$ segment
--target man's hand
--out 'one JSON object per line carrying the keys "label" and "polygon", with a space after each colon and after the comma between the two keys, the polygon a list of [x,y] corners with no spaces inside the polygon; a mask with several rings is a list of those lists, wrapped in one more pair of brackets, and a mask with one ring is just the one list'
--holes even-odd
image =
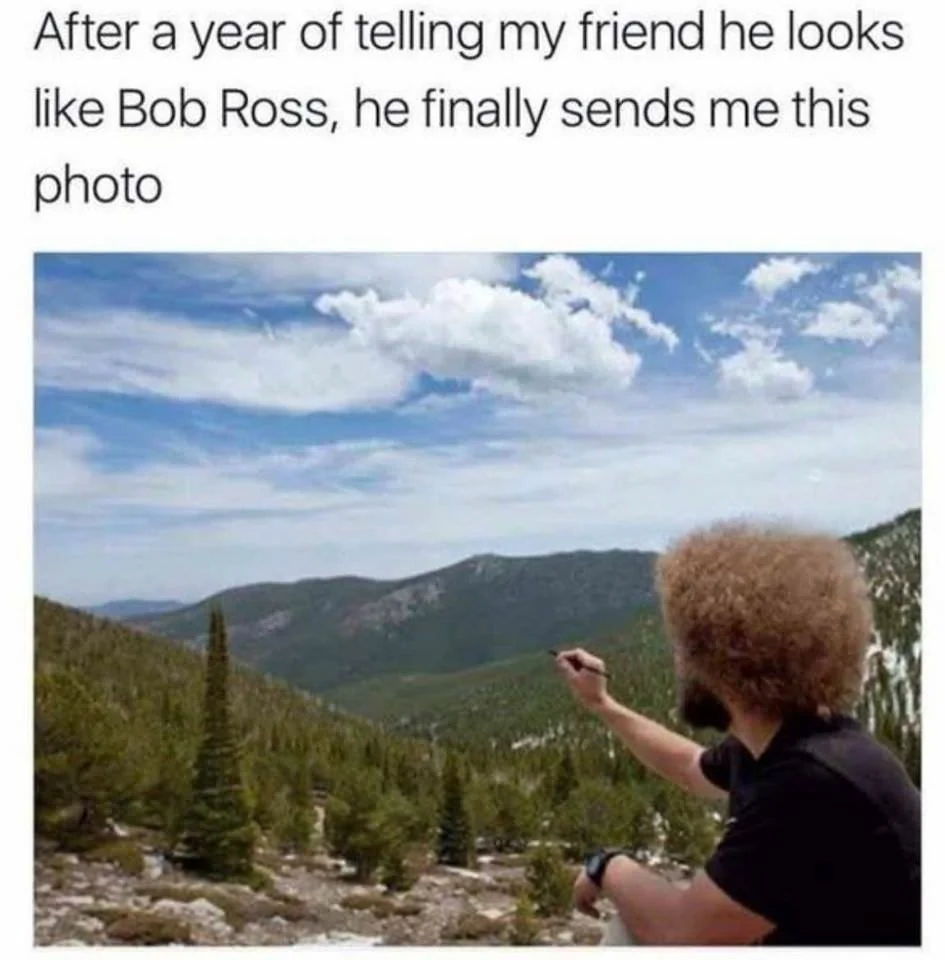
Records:
{"label": "man's hand", "polygon": [[[581,648],[559,652],[556,661],[557,668],[565,678],[576,697],[588,708],[595,709],[604,704],[608,699],[606,680],[601,674],[606,671],[604,662]],[[582,668],[578,669],[574,662],[580,663]]]}
{"label": "man's hand", "polygon": [[600,889],[588,877],[586,871],[582,869],[578,876],[574,886],[573,897],[574,907],[581,913],[596,919],[600,917],[600,913],[595,904],[601,895]]}

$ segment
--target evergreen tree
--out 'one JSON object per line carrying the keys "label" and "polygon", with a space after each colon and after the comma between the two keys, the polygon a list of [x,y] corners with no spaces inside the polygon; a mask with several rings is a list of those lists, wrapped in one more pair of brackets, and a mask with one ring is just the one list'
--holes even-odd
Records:
{"label": "evergreen tree", "polygon": [[524,946],[531,945],[537,942],[540,931],[540,925],[537,919],[534,905],[526,893],[522,893],[517,900],[514,918],[509,930],[509,940],[511,944]]}
{"label": "evergreen tree", "polygon": [[570,912],[574,879],[574,872],[567,867],[560,849],[556,846],[546,845],[537,847],[529,854],[526,873],[530,899],[541,916],[565,915]]}
{"label": "evergreen tree", "polygon": [[566,802],[578,784],[578,779],[573,757],[570,749],[566,747],[556,771],[552,792],[552,803],[555,808]]}
{"label": "evergreen tree", "polygon": [[508,779],[495,784],[493,792],[495,812],[491,832],[494,847],[498,851],[523,851],[531,840],[535,839],[539,831],[539,823],[538,812],[532,797],[522,787],[518,782]]}
{"label": "evergreen tree", "polygon": [[313,805],[308,758],[303,754],[296,762],[293,770],[285,804],[276,825],[277,838],[284,849],[300,853],[308,851],[311,846],[313,827]]}
{"label": "evergreen tree", "polygon": [[186,816],[184,835],[185,845],[194,858],[196,868],[210,876],[222,878],[244,878],[252,876],[253,828],[241,778],[239,750],[233,730],[229,699],[229,657],[223,611],[215,607],[211,612],[207,653],[202,738],[195,766],[191,806]]}
{"label": "evergreen tree", "polygon": [[99,702],[71,671],[44,669],[37,672],[35,683],[35,737],[34,792],[37,827],[57,834],[63,830],[92,837],[102,831],[108,817],[124,813],[140,779],[132,761],[127,725],[121,713],[113,704]]}
{"label": "evergreen tree", "polygon": [[451,752],[446,759],[443,776],[443,796],[438,847],[438,857],[441,863],[462,867],[469,867],[473,857],[473,839],[469,816],[464,797],[463,784],[457,759]]}
{"label": "evergreen tree", "polygon": [[379,786],[379,778],[376,772],[359,770],[350,775],[339,787],[336,793],[330,797],[326,806],[325,825],[325,838],[332,853],[345,859],[355,867],[357,882],[369,883],[389,850],[390,838],[380,809],[381,797]]}

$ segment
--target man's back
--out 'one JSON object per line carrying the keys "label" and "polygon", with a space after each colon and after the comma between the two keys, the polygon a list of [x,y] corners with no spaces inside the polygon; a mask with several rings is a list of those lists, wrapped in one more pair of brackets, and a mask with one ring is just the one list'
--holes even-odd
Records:
{"label": "man's back", "polygon": [[919,944],[921,937],[920,852],[920,796],[896,758],[848,718],[806,718],[787,721],[758,760],[732,737],[703,754],[702,769],[710,780],[729,792],[729,821],[722,841],[705,868],[710,878],[732,898],[777,925],[767,944]]}

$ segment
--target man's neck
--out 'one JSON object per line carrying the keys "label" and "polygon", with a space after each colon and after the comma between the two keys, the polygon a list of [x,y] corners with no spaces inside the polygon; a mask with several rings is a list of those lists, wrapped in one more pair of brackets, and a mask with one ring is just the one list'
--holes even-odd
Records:
{"label": "man's neck", "polygon": [[733,714],[733,719],[730,728],[730,733],[742,743],[756,759],[763,754],[783,724],[783,720],[740,714]]}

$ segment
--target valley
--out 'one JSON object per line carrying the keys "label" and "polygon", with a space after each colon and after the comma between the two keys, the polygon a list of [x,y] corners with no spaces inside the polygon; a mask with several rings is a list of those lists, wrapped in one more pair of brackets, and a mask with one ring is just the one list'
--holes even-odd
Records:
{"label": "valley", "polygon": [[[616,697],[690,736],[676,716],[673,670],[652,591],[653,554],[614,551],[533,558],[480,557],[404,581],[382,582],[353,577],[240,587],[182,609],[119,622],[35,598],[36,943],[88,943],[309,944],[594,943],[602,925],[573,913],[565,894],[582,853],[599,846],[628,845],[667,876],[683,879],[702,863],[717,841],[722,812],[654,779],[574,703],[556,676],[546,649],[578,642],[606,659]],[[850,538],[869,579],[877,625],[859,717],[900,755],[916,783],[921,781],[921,513],[915,510]],[[232,743],[251,841],[252,872],[230,880],[196,875],[182,855],[203,735],[206,660],[203,653],[212,608],[223,611],[233,657],[227,693]]]}

